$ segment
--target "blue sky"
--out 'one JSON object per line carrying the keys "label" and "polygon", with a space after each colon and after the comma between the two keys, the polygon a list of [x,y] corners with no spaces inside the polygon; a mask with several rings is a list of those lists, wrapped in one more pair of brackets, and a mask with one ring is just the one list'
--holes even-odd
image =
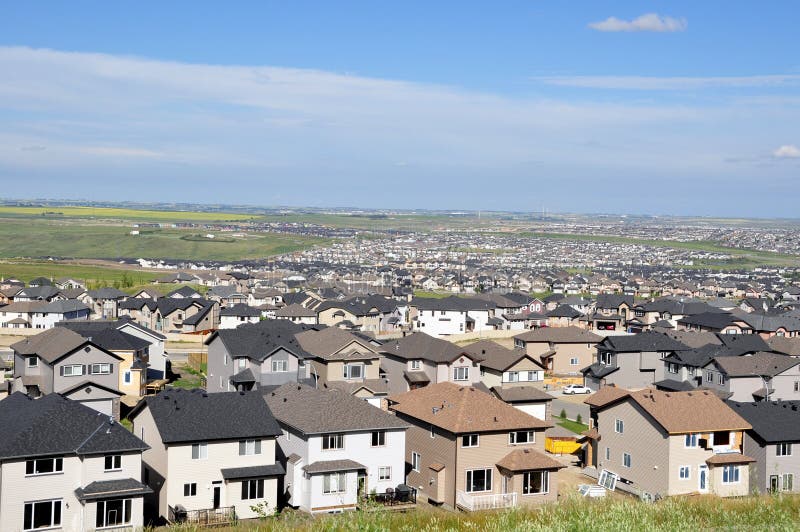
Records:
{"label": "blue sky", "polygon": [[796,24],[800,10],[796,2],[555,2],[530,0],[513,2],[134,2],[19,2],[5,6],[0,21],[0,196],[217,202],[275,205],[373,207],[553,211],[796,217],[800,171],[800,61]]}

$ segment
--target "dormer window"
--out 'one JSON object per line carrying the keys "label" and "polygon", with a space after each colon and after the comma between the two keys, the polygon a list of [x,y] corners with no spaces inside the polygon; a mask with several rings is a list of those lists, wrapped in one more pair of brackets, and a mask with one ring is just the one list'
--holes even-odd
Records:
{"label": "dormer window", "polygon": [[412,372],[413,371],[417,371],[421,370],[421,366],[422,364],[421,360],[412,360],[410,364]]}

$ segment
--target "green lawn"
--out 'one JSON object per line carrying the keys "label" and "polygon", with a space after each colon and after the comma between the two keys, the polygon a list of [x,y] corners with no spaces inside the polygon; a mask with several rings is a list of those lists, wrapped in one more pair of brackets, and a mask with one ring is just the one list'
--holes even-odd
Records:
{"label": "green lawn", "polygon": [[146,285],[152,280],[165,274],[118,268],[108,268],[59,263],[51,261],[37,261],[25,262],[9,261],[0,263],[0,277],[7,278],[18,278],[26,282],[37,277],[43,277],[55,279],[63,277],[71,277],[83,281],[96,281],[111,284],[125,280],[129,280],[135,285]]}
{"label": "green lawn", "polygon": [[567,429],[577,434],[580,434],[589,429],[588,425],[564,418],[558,417],[553,418],[557,425]]}
{"label": "green lawn", "polygon": [[83,218],[102,219],[175,222],[180,221],[241,221],[253,219],[262,219],[258,215],[239,213],[207,212],[177,211],[144,210],[125,208],[112,208],[80,206],[70,207],[53,206],[43,207],[32,207],[0,206],[0,216],[14,216],[50,218]]}

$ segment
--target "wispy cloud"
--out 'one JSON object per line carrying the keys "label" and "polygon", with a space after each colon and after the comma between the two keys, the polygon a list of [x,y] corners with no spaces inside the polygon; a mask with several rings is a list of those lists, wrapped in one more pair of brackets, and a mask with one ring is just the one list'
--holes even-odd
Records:
{"label": "wispy cloud", "polygon": [[590,23],[588,26],[593,29],[604,32],[681,32],[686,30],[688,26],[688,21],[684,18],[675,18],[668,16],[662,16],[655,13],[648,13],[631,20],[623,20],[612,16],[602,21]]}
{"label": "wispy cloud", "polygon": [[800,148],[794,145],[783,145],[773,151],[773,156],[777,158],[786,159],[795,159],[800,158]]}
{"label": "wispy cloud", "polygon": [[537,77],[532,79],[549,85],[595,89],[630,90],[651,90],[668,91],[731,88],[760,88],[800,86],[800,75],[778,75],[689,77],[611,76],[571,76]]}

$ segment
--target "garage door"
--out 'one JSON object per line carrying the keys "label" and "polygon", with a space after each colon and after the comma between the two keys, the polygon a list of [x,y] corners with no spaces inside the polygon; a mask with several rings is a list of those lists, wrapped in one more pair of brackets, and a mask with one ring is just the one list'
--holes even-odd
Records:
{"label": "garage door", "polygon": [[520,405],[516,407],[522,411],[540,419],[545,420],[546,412],[546,404],[530,404],[528,405]]}

